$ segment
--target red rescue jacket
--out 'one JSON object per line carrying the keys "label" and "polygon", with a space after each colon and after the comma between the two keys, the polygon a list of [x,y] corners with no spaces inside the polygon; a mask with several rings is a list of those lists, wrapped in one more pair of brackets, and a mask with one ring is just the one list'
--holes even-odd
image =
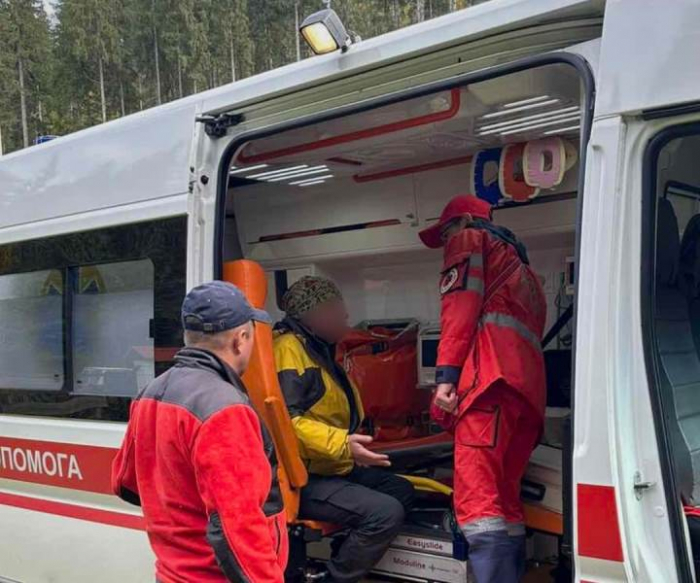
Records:
{"label": "red rescue jacket", "polygon": [[495,382],[501,380],[520,393],[532,407],[534,413],[543,417],[546,401],[546,380],[541,344],[546,318],[546,300],[537,276],[528,265],[525,251],[510,232],[487,223],[479,227],[466,229],[449,240],[444,251],[444,263],[440,286],[441,300],[441,338],[438,350],[436,382],[456,384],[461,414]]}
{"label": "red rescue jacket", "polygon": [[241,381],[233,370],[211,353],[197,349],[183,349],[177,354],[175,366],[148,385],[132,404],[127,432],[112,469],[112,485],[116,494],[126,501],[142,506],[150,542],[156,556],[156,576],[159,583],[226,582],[282,583],[288,548],[286,523],[275,471],[276,461],[272,443],[248,399]]}

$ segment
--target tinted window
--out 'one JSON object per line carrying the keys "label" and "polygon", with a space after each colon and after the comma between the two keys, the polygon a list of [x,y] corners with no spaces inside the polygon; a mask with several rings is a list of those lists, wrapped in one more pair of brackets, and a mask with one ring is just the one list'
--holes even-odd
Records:
{"label": "tinted window", "polygon": [[58,391],[64,387],[63,274],[57,270],[44,270],[30,273],[0,276],[0,388],[23,390],[37,390]]}
{"label": "tinted window", "polygon": [[72,328],[74,385],[73,392],[77,394],[132,397],[154,377],[154,344],[150,329],[154,316],[154,266],[150,258],[135,261],[79,267],[76,277],[72,283],[74,287],[72,316],[73,324]]}
{"label": "tinted window", "polygon": [[0,246],[0,334],[10,342],[0,342],[0,413],[123,421],[127,419],[130,399],[155,376],[167,370],[182,341],[179,314],[186,283],[186,217],[156,221]]}
{"label": "tinted window", "polygon": [[664,407],[669,412],[668,425],[679,488],[685,504],[700,504],[700,174],[696,161],[700,137],[692,135],[673,139],[660,149],[657,158],[655,260],[654,270],[653,313],[654,336],[658,367],[658,384]]}
{"label": "tinted window", "polygon": [[693,580],[687,545],[687,526],[684,522],[683,507],[700,505],[700,166],[697,162],[700,145],[700,123],[671,126],[659,133],[647,146],[644,169],[642,260],[642,317],[647,368],[667,504],[680,581]]}

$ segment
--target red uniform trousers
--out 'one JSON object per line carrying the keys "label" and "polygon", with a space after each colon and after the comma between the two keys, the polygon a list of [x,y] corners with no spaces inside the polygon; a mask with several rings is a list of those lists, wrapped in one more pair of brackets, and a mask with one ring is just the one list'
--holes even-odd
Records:
{"label": "red uniform trousers", "polygon": [[511,535],[524,534],[523,508],[520,499],[520,484],[531,454],[536,446],[542,431],[542,416],[534,411],[527,401],[515,390],[502,381],[497,381],[483,393],[461,415],[455,428],[455,506],[458,522],[466,536],[482,532],[507,529]]}

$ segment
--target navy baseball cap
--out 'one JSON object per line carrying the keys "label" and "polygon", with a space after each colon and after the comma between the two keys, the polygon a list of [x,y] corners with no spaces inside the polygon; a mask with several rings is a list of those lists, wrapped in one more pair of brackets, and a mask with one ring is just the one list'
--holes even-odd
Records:
{"label": "navy baseball cap", "polygon": [[220,281],[212,281],[193,288],[186,296],[182,305],[182,323],[185,330],[196,331],[208,333],[216,333],[235,328],[250,321],[256,321],[271,324],[272,320],[266,311],[253,308],[241,290],[231,283]]}

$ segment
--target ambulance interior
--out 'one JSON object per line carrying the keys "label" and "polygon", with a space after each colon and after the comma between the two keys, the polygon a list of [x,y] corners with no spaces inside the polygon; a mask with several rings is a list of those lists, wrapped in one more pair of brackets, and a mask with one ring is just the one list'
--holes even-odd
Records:
{"label": "ambulance interior", "polygon": [[[279,302],[286,288],[303,275],[316,274],[332,278],[343,291],[351,322],[359,331],[338,356],[360,388],[369,420],[364,428],[375,436],[375,446],[390,453],[394,471],[451,484],[451,438],[430,423],[428,413],[439,333],[441,251],[424,248],[417,233],[437,219],[445,204],[457,194],[475,194],[495,204],[494,223],[510,228],[527,247],[530,261],[543,282],[548,304],[546,359],[548,379],[547,425],[540,445],[533,455],[522,491],[530,533],[528,552],[546,582],[566,570],[565,502],[562,498],[562,473],[566,474],[571,387],[572,314],[580,144],[586,97],[577,69],[566,63],[550,64],[416,97],[251,140],[237,146],[230,159],[223,241],[223,265],[242,258],[260,263],[267,277],[267,309],[277,321],[284,317]],[[408,518],[407,533],[448,541],[447,545],[411,547],[410,538],[400,537],[376,570],[384,575],[422,578],[411,566],[412,552],[433,563],[431,581],[463,581],[467,570],[452,542],[448,496],[427,490],[418,509]],[[528,173],[536,187],[525,181],[524,158],[529,160]]]}

